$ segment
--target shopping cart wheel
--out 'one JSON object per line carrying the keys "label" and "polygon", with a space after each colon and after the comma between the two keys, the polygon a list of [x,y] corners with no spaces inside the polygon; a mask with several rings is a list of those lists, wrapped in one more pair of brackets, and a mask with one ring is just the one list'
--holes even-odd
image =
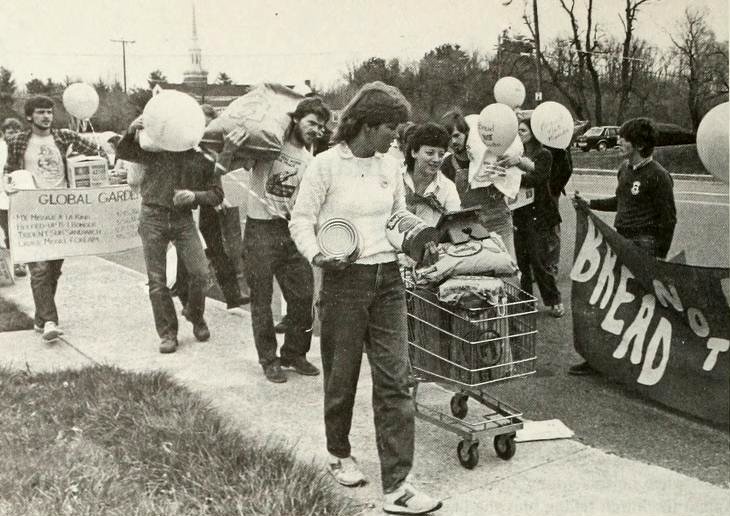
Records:
{"label": "shopping cart wheel", "polygon": [[450,406],[453,416],[457,418],[462,419],[467,416],[468,410],[468,396],[460,393],[457,393],[452,396],[450,403]]}
{"label": "shopping cart wheel", "polygon": [[498,457],[504,460],[510,460],[516,453],[515,433],[508,434],[504,434],[494,437],[494,442],[493,442],[495,451]]}
{"label": "shopping cart wheel", "polygon": [[467,469],[472,469],[479,463],[479,449],[478,451],[479,442],[475,442],[462,440],[457,444],[457,454],[460,464]]}

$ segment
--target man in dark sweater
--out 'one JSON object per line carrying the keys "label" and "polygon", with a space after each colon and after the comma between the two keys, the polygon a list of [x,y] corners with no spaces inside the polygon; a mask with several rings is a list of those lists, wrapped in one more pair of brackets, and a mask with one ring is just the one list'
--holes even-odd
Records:
{"label": "man in dark sweater", "polygon": [[139,132],[143,127],[141,117],[133,122],[117,147],[117,157],[142,164],[145,169],[140,186],[142,201],[139,226],[148,278],[149,292],[157,332],[161,340],[159,347],[160,353],[171,353],[177,350],[178,319],[172,298],[166,284],[166,254],[169,243],[174,243],[190,277],[185,315],[192,323],[194,336],[199,341],[209,340],[210,333],[203,316],[208,272],[207,261],[193,219],[191,210],[199,206],[216,206],[223,201],[223,193],[218,175],[214,173],[214,164],[200,152],[193,149],[181,152],[150,152],[140,147]]}
{"label": "man in dark sweater", "polygon": [[[618,173],[618,182],[615,196],[603,199],[592,199],[588,205],[591,209],[616,212],[614,225],[617,232],[654,257],[664,259],[670,248],[677,220],[673,189],[673,180],[669,173],[652,158],[657,132],[651,120],[646,118],[637,118],[625,122],[619,130],[619,145],[625,160],[620,167]],[[586,361],[570,368],[569,373],[576,375],[592,374],[594,371]],[[576,191],[574,203],[586,203]]]}

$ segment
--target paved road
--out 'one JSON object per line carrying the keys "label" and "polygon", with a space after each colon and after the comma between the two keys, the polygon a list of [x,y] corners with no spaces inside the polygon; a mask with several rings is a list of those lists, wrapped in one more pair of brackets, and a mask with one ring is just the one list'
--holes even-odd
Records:
{"label": "paved road", "polygon": [[[578,378],[566,375],[567,368],[579,359],[572,347],[572,321],[569,315],[559,321],[540,313],[538,319],[538,373],[525,381],[517,381],[495,387],[493,394],[513,403],[525,413],[525,417],[536,420],[559,418],[574,430],[578,439],[587,444],[624,457],[662,466],[717,485],[730,486],[730,436],[728,432],[682,416],[641,398],[623,388],[600,377]],[[689,263],[707,266],[728,266],[728,186],[716,183],[697,181],[676,181],[675,188],[679,221],[670,256],[684,249]],[[563,216],[560,288],[569,308],[570,283],[568,274],[572,261],[575,233],[575,213],[567,199],[561,200],[561,212]],[[575,176],[566,190],[580,190],[586,198],[612,195],[616,178],[608,176]],[[108,258],[139,271],[145,270],[139,249]],[[601,214],[610,224],[613,214]]]}

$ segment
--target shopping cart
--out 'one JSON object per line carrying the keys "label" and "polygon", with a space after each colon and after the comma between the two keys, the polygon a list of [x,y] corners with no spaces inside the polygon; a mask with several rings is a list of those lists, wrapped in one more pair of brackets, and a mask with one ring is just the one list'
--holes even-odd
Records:
{"label": "shopping cart", "polygon": [[[492,438],[496,455],[507,461],[516,453],[515,434],[523,425],[522,413],[487,393],[486,389],[489,385],[528,376],[535,372],[536,311],[536,299],[512,284],[505,282],[505,297],[497,304],[471,309],[454,308],[440,303],[433,289],[417,286],[404,275],[407,296],[409,353],[415,381],[414,396],[417,417],[458,435],[462,438],[457,447],[457,456],[462,466],[472,469],[479,463],[479,438]],[[448,404],[437,405],[419,402],[419,386],[425,382],[454,392]],[[488,409],[486,414],[468,414],[469,397]]]}

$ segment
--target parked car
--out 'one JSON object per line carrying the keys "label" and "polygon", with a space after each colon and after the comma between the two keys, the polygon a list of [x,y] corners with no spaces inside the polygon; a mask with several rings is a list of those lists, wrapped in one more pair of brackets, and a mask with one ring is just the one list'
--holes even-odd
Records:
{"label": "parked car", "polygon": [[596,126],[589,129],[576,139],[577,147],[586,152],[594,148],[601,151],[617,146],[619,126]]}

